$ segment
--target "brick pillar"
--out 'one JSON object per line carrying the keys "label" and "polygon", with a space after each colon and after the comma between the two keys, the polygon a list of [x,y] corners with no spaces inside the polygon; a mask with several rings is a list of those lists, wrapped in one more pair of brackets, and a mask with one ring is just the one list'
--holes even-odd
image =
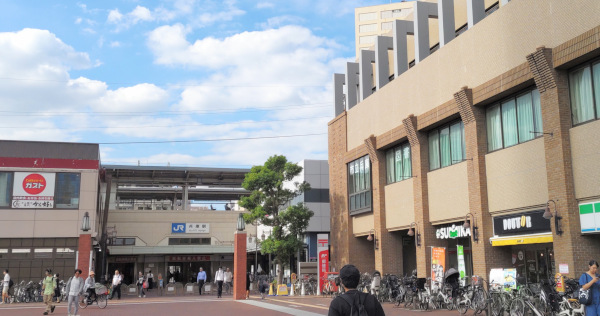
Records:
{"label": "brick pillar", "polygon": [[467,164],[469,197],[469,210],[476,217],[477,223],[471,222],[471,227],[478,226],[478,242],[474,241],[474,235],[473,228],[471,237],[473,266],[473,274],[487,278],[488,272],[493,268],[510,266],[511,255],[508,247],[492,247],[488,240],[493,236],[493,220],[489,212],[485,158],[487,151],[487,144],[485,118],[485,109],[474,107],[472,90],[465,87],[453,95],[457,105],[464,125],[465,135],[465,144]]}
{"label": "brick pillar", "polygon": [[245,231],[236,231],[234,235],[234,244],[233,281],[233,300],[240,300],[245,299],[246,295],[246,284],[247,262],[247,235]]}
{"label": "brick pillar", "polygon": [[421,245],[416,247],[417,271],[419,277],[425,277],[430,276],[431,260],[431,253],[430,246],[435,245],[436,239],[434,227],[430,224],[429,215],[427,174],[429,170],[428,147],[428,139],[426,134],[422,133],[417,130],[417,118],[412,114],[402,122],[405,128],[411,148],[412,169],[412,173],[415,178],[413,183],[414,187],[414,200],[415,222],[417,226],[415,233],[415,242],[417,237],[417,231],[420,235]]}
{"label": "brick pillar", "polygon": [[92,247],[91,234],[80,234],[78,244],[78,264],[77,268],[82,270],[81,277],[87,278],[90,268],[90,258]]}
{"label": "brick pillar", "polygon": [[[580,223],[578,207],[578,203],[575,196],[570,139],[570,129],[572,125],[567,72],[554,69],[552,62],[552,50],[541,47],[526,57],[541,97],[541,102],[543,125],[543,132],[552,134],[544,134],[544,143],[549,199],[556,201],[559,214],[562,218],[561,223],[563,234],[558,236],[553,217],[551,221],[554,244],[554,257],[556,266],[562,263],[569,264],[569,277],[577,277],[588,269],[587,261],[594,259],[593,254],[600,254],[600,244],[592,236],[582,236],[580,232]],[[554,205],[550,203],[551,210],[554,215]]]}
{"label": "brick pillar", "polygon": [[375,136],[372,135],[364,141],[372,163],[371,169],[372,185],[372,195],[374,222],[375,236],[378,240],[378,249],[374,248],[375,268],[383,274],[399,274],[402,270],[402,259],[398,260],[402,255],[402,246],[401,239],[397,238],[387,231],[386,224],[385,191],[385,187],[387,183],[386,176],[386,167],[385,154],[377,149]]}

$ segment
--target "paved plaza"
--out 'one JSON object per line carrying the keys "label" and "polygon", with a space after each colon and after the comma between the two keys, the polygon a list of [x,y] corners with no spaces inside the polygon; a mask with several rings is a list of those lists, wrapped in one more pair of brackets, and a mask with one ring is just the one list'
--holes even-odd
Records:
{"label": "paved plaza", "polygon": [[[278,296],[267,297],[263,300],[255,296],[248,300],[233,301],[232,296],[224,296],[221,300],[212,295],[200,296],[168,296],[158,297],[151,294],[147,298],[129,297],[124,297],[120,300],[115,299],[109,301],[106,309],[101,309],[94,305],[79,310],[79,315],[109,315],[113,316],[120,315],[168,315],[173,316],[196,315],[234,315],[238,316],[297,315],[307,316],[326,315],[332,298],[327,298],[311,296],[296,296],[292,297]],[[44,308],[43,303],[14,303],[0,305],[0,315],[42,315]],[[386,315],[420,316],[424,313],[430,313],[439,316],[459,316],[458,312],[444,310],[423,312],[394,307],[392,303],[383,303]],[[52,315],[67,315],[67,302],[60,302]]]}

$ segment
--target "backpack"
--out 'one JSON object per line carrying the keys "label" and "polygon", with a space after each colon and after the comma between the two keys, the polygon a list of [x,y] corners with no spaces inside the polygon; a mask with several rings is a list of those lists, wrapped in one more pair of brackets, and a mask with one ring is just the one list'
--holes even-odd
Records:
{"label": "backpack", "polygon": [[368,316],[368,314],[364,305],[364,303],[368,294],[357,293],[358,297],[358,304],[356,304],[356,298],[355,296],[352,300],[347,293],[340,296],[343,299],[351,306],[351,309],[350,316]]}
{"label": "backpack", "polygon": [[10,279],[9,282],[9,288],[12,287],[13,287],[14,283],[12,279]]}

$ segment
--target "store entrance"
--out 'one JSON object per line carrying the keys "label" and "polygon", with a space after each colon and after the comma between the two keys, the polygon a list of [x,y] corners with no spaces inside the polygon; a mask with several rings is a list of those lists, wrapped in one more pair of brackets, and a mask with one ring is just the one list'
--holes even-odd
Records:
{"label": "store entrance", "polygon": [[517,276],[526,277],[527,283],[538,283],[543,280],[547,280],[553,277],[555,269],[554,257],[552,243],[543,244],[523,246],[513,246],[513,256],[517,270]]}
{"label": "store entrance", "polygon": [[197,275],[201,266],[207,275],[207,280],[211,280],[212,273],[211,269],[211,263],[207,261],[202,261],[198,262],[169,262],[167,271],[169,281],[184,283],[195,283],[197,279]]}
{"label": "store entrance", "polygon": [[135,263],[131,262],[132,263],[108,263],[108,269],[107,273],[109,276],[108,280],[112,281],[112,277],[115,275],[115,270],[119,270],[120,274],[124,275],[122,283],[127,285],[134,283],[134,277],[135,277],[134,273]]}

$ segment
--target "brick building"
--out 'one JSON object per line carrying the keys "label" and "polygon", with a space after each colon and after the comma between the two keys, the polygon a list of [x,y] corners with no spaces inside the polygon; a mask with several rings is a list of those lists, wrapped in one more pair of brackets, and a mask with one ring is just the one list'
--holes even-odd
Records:
{"label": "brick building", "polygon": [[[450,21],[458,8],[453,0],[439,0],[439,3],[415,2],[410,20],[396,20],[390,34],[376,37],[372,49],[361,50],[357,63],[347,63],[346,74],[334,74],[335,117],[329,124],[329,148],[332,266],[338,269],[346,263],[354,263],[362,271],[405,274],[416,268],[420,277],[431,275],[432,247],[445,248],[444,268],[457,267],[464,251],[465,273],[487,276],[492,268],[516,268],[519,274],[535,282],[561,270],[573,278],[587,269],[587,262],[600,254],[600,151],[600,5],[597,0],[583,0],[574,2],[522,0],[501,1],[493,11],[486,0],[467,0],[466,29],[459,29],[460,21]],[[429,37],[432,18],[438,18],[439,42]],[[462,228],[466,218],[470,228]]]}

